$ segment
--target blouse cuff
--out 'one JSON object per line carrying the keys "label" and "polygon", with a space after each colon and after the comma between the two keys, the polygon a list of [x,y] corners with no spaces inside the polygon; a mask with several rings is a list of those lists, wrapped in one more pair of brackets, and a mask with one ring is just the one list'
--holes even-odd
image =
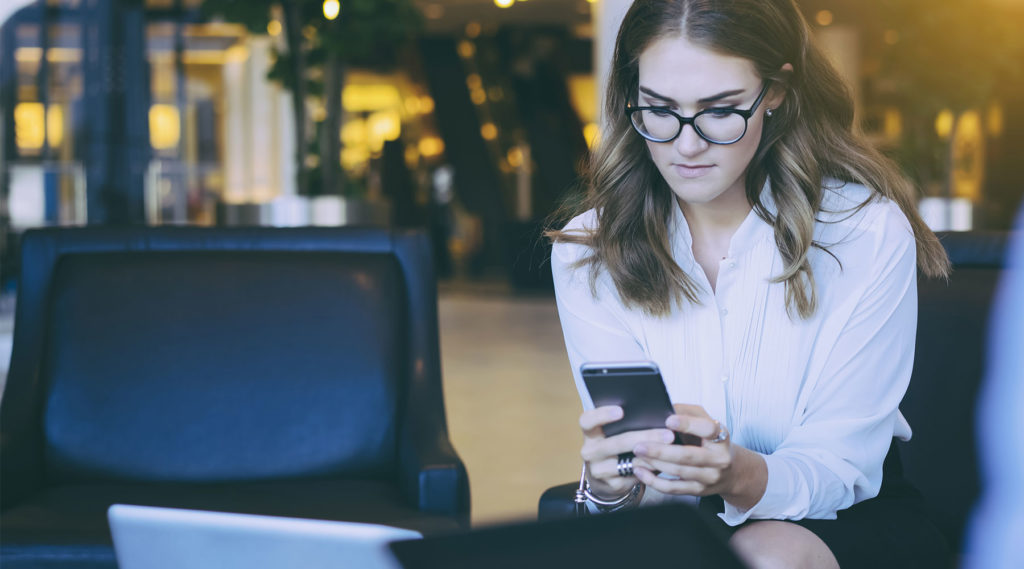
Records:
{"label": "blouse cuff", "polygon": [[743,510],[725,502],[724,512],[718,516],[731,526],[735,526],[743,523],[750,519],[800,519],[804,517],[810,505],[809,489],[799,475],[796,465],[782,457],[769,454],[763,456],[766,464],[768,476],[765,491],[760,501],[749,509]]}

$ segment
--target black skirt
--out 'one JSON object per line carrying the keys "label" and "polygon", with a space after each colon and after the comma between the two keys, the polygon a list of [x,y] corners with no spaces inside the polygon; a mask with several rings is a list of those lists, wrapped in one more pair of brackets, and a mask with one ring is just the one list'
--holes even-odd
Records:
{"label": "black skirt", "polygon": [[[904,477],[897,448],[893,443],[884,461],[882,485],[878,496],[855,504],[849,508],[838,512],[835,520],[806,519],[790,521],[813,532],[830,548],[842,569],[879,569],[946,568],[952,566],[948,543],[926,513],[922,496]],[[718,495],[702,498],[699,508],[706,513],[719,513],[725,510],[722,500]],[[728,536],[745,525],[757,521],[751,520],[738,526],[729,526],[717,516],[713,516],[724,536]]]}

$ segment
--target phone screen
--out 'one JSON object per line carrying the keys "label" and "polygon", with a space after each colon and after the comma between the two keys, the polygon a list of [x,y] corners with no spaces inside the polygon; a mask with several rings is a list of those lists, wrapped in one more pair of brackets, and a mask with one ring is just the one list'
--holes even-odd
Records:
{"label": "phone screen", "polygon": [[[595,406],[617,405],[623,408],[624,416],[621,420],[605,425],[603,429],[605,436],[613,436],[627,431],[665,428],[665,420],[675,412],[657,365],[652,362],[610,362],[606,363],[586,363],[581,366],[582,377]],[[701,444],[699,437],[677,433],[676,444]]]}

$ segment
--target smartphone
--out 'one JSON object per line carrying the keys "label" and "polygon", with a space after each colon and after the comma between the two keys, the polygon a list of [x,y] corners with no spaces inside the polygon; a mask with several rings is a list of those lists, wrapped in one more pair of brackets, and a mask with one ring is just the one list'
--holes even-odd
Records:
{"label": "smartphone", "polygon": [[[582,364],[580,370],[585,385],[596,407],[614,405],[622,407],[624,412],[623,419],[603,426],[604,436],[613,436],[627,431],[665,428],[665,420],[675,412],[659,370],[655,362],[639,361],[635,362],[590,362]],[[700,437],[676,432],[676,444],[701,445]]]}

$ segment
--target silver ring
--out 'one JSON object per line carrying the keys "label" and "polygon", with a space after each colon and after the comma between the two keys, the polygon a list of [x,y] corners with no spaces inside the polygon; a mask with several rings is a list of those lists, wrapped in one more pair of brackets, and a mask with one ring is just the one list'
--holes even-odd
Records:
{"label": "silver ring", "polygon": [[719,443],[724,442],[728,440],[730,435],[728,431],[719,421],[715,421],[715,423],[718,428],[718,432],[714,439],[709,439],[709,443]]}
{"label": "silver ring", "polygon": [[619,455],[617,465],[617,470],[620,477],[628,477],[634,475],[633,466],[633,461],[634,455],[631,453],[624,453]]}

